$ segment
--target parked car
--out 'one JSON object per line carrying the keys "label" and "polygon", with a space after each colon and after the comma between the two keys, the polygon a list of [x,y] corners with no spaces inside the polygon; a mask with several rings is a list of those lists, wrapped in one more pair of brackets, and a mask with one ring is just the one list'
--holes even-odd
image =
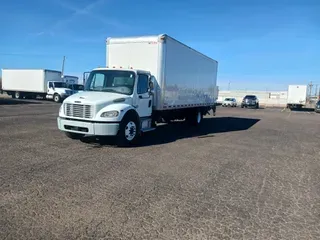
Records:
{"label": "parked car", "polygon": [[318,100],[315,106],[315,111],[316,113],[320,113],[320,100]]}
{"label": "parked car", "polygon": [[222,101],[222,106],[225,107],[235,107],[237,106],[237,102],[235,98],[225,98],[223,102]]}
{"label": "parked car", "polygon": [[259,108],[259,102],[258,98],[254,95],[246,95],[243,99],[242,103],[241,104],[241,108],[248,107]]}

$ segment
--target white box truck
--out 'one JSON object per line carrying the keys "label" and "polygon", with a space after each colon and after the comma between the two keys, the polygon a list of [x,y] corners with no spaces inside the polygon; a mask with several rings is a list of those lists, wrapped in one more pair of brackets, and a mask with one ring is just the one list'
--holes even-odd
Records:
{"label": "white box truck", "polygon": [[287,107],[288,108],[292,109],[293,108],[300,108],[306,105],[307,99],[307,85],[289,85],[288,88]]}
{"label": "white box truck", "polygon": [[52,99],[56,102],[60,102],[64,99],[72,94],[72,91],[66,87],[66,84],[61,77],[61,72],[52,70],[44,69],[2,69],[2,90],[13,97],[18,99],[25,98],[35,98],[38,96],[48,99]]}
{"label": "white box truck", "polygon": [[167,35],[159,35],[157,36],[148,36],[121,38],[107,38],[107,67],[93,69],[85,83],[85,91],[71,96],[64,100],[61,106],[57,120],[58,128],[65,132],[67,136],[73,139],[82,139],[85,135],[94,136],[116,136],[118,146],[124,146],[133,144],[137,142],[141,133],[154,130],[158,123],[185,119],[192,125],[200,124],[204,115],[208,114],[211,109],[215,113],[216,107],[215,103],[216,93],[217,72],[218,62],[202,54]]}

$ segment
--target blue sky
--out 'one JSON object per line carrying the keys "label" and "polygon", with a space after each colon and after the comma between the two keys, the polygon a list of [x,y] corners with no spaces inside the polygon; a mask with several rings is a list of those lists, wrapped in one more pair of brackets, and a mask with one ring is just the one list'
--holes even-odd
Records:
{"label": "blue sky", "polygon": [[105,66],[105,39],[110,36],[144,35],[166,33],[215,59],[219,61],[218,83],[221,89],[226,89],[230,81],[230,89],[279,90],[285,90],[288,84],[305,84],[311,81],[320,85],[320,0],[240,0],[200,0],[196,1],[184,0],[155,0],[151,1],[105,0],[48,0],[44,1],[32,0],[12,0],[1,2],[1,9],[2,20],[0,24],[2,35],[0,39],[0,68],[38,68],[61,69],[62,57],[66,56],[65,73],[79,75],[83,72],[98,66]]}

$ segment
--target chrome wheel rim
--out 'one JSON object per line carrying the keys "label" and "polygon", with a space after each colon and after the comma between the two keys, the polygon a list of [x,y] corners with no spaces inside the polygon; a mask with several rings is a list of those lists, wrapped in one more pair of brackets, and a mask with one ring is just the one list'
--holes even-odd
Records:
{"label": "chrome wheel rim", "polygon": [[136,134],[136,125],[133,121],[129,121],[131,122],[128,122],[125,128],[125,136],[128,141],[132,141],[135,138]]}
{"label": "chrome wheel rim", "polygon": [[200,123],[201,121],[201,115],[200,110],[197,115],[197,123]]}

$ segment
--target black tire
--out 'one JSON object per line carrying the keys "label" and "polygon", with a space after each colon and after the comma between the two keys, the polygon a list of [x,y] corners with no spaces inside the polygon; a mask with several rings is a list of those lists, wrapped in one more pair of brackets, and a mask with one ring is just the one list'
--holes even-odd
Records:
{"label": "black tire", "polygon": [[133,113],[129,113],[125,115],[120,124],[119,129],[117,136],[117,146],[120,147],[127,147],[137,145],[139,141],[140,137],[140,125],[138,117]]}
{"label": "black tire", "polygon": [[256,109],[259,109],[259,104],[257,104],[256,107]]}
{"label": "black tire", "polygon": [[241,108],[244,108],[243,104],[242,106],[241,104]]}
{"label": "black tire", "polygon": [[193,111],[188,115],[186,119],[188,123],[192,126],[196,126],[200,125],[201,121],[202,123],[203,115],[200,109],[196,109],[198,110]]}
{"label": "black tire", "polygon": [[61,98],[59,94],[54,94],[53,98],[54,102],[59,103],[61,102]]}
{"label": "black tire", "polygon": [[69,132],[65,132],[65,134],[68,138],[76,140],[82,139],[85,135],[83,134]]}

